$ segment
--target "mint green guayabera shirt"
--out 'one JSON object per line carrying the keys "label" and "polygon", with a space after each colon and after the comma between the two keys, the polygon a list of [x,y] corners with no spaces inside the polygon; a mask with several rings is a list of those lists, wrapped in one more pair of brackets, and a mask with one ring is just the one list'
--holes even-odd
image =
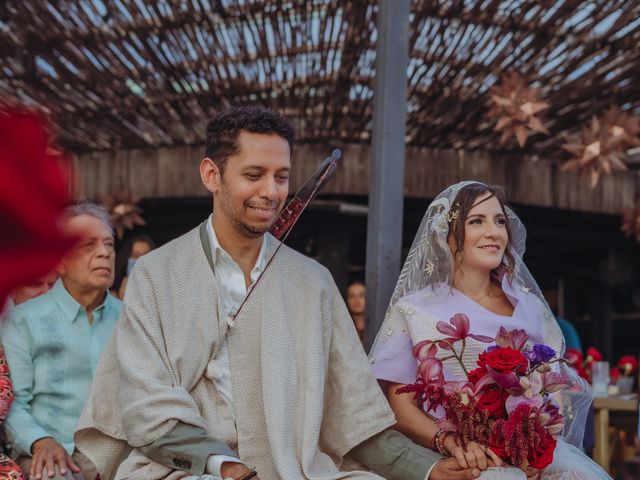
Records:
{"label": "mint green guayabera shirt", "polygon": [[63,446],[70,455],[74,451],[73,435],[87,395],[89,391],[100,355],[110,337],[120,312],[121,302],[107,292],[104,302],[93,311],[93,323],[89,324],[86,311],[66,290],[60,279],[49,292],[16,307],[10,312],[2,333],[2,340],[14,388],[15,398],[5,424],[7,436],[15,454],[31,455],[31,444],[42,437],[52,437]]}

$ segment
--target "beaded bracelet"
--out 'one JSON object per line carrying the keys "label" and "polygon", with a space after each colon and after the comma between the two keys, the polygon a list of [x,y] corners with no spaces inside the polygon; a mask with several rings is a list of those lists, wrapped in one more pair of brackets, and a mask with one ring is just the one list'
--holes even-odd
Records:
{"label": "beaded bracelet", "polygon": [[434,446],[439,453],[445,456],[449,454],[444,445],[447,436],[447,432],[443,429],[439,429],[436,433],[433,439]]}

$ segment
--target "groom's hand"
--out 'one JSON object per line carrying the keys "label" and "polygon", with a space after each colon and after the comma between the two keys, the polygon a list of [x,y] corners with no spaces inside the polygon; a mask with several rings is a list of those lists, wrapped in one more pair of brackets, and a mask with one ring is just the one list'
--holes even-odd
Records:
{"label": "groom's hand", "polygon": [[[221,476],[224,478],[228,478],[239,479],[252,472],[251,470],[241,463],[231,462],[223,462],[220,469]],[[252,480],[260,480],[257,475],[253,477],[252,476]]]}
{"label": "groom's hand", "polygon": [[430,473],[427,480],[470,480],[478,478],[481,472],[478,468],[470,468],[464,469],[460,467],[455,457],[450,457],[445,459],[438,461],[433,468]]}

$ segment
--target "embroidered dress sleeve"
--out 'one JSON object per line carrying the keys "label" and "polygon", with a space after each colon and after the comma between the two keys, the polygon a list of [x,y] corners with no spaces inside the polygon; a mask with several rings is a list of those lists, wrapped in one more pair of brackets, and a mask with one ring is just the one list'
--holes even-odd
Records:
{"label": "embroidered dress sleeve", "polygon": [[380,331],[370,356],[370,360],[375,377],[379,380],[384,380],[396,383],[406,384],[415,382],[417,366],[417,362],[412,352],[413,346],[406,317],[413,314],[413,310],[405,306],[402,300],[394,305],[389,313],[384,331]]}
{"label": "embroidered dress sleeve", "polygon": [[0,345],[0,424],[3,424],[8,414],[11,405],[13,401],[13,388],[4,352],[4,351]]}
{"label": "embroidered dress sleeve", "polygon": [[[3,424],[7,416],[13,400],[13,388],[9,373],[8,367],[2,347],[0,345],[0,425]],[[0,452],[0,478],[19,479],[24,479],[24,476],[17,464],[10,459],[4,454]]]}

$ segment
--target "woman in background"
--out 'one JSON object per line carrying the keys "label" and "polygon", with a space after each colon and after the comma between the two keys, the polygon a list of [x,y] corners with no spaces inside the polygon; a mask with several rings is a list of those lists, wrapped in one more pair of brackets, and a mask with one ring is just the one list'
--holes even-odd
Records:
{"label": "woman in background", "polygon": [[120,275],[124,274],[121,279],[116,297],[121,300],[123,299],[127,284],[128,278],[137,260],[142,256],[154,249],[156,246],[152,239],[147,235],[139,235],[135,237],[121,249],[117,257],[117,263],[116,270]]}
{"label": "woman in background", "polygon": [[355,281],[350,284],[347,290],[346,304],[349,312],[353,320],[354,325],[361,340],[362,340],[365,326],[366,292],[366,288],[364,283],[360,281]]}

